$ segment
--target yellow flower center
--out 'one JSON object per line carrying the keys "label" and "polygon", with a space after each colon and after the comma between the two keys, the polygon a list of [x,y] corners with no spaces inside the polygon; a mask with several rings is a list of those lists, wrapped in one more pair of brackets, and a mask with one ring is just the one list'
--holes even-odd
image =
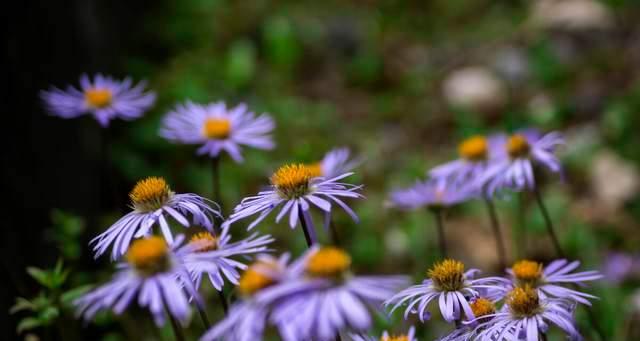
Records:
{"label": "yellow flower center", "polygon": [[317,162],[313,163],[306,165],[312,175],[312,177],[318,177],[323,176],[322,165],[322,163],[320,162]]}
{"label": "yellow flower center", "polygon": [[528,260],[522,260],[517,262],[512,266],[512,270],[515,277],[517,281],[521,284],[527,284],[535,286],[542,276],[543,271],[543,267],[540,263]]}
{"label": "yellow flower center", "polygon": [[238,288],[241,294],[245,296],[250,296],[258,291],[276,283],[275,279],[265,274],[265,270],[274,269],[277,265],[259,260],[247,268],[241,276],[239,280]]}
{"label": "yellow flower center", "polygon": [[495,313],[496,309],[493,302],[485,298],[479,298],[470,304],[472,311],[475,317],[479,317]]}
{"label": "yellow flower center", "polygon": [[517,317],[529,317],[538,313],[540,308],[539,299],[536,289],[533,288],[528,285],[524,287],[517,287],[508,293],[506,301],[512,313]]}
{"label": "yellow flower center", "polygon": [[162,271],[166,269],[168,265],[168,247],[165,241],[160,237],[155,236],[148,238],[135,240],[129,248],[125,257],[128,262],[140,273],[144,275],[151,275]]}
{"label": "yellow flower center", "polygon": [[189,243],[194,246],[196,252],[203,252],[216,250],[218,246],[218,238],[210,233],[208,232],[199,232],[191,237]]}
{"label": "yellow flower center", "polygon": [[210,118],[205,121],[203,129],[203,133],[207,138],[212,139],[216,139],[220,140],[228,138],[230,134],[231,130],[231,124],[228,119],[220,118]]}
{"label": "yellow flower center", "polygon": [[408,335],[396,335],[392,336],[386,337],[382,337],[381,336],[380,341],[409,341],[409,339]]}
{"label": "yellow flower center", "polygon": [[350,266],[351,262],[351,258],[344,250],[334,247],[323,247],[318,250],[312,255],[309,258],[306,265],[306,272],[313,276],[324,277],[337,277],[345,272]]}
{"label": "yellow flower center", "polygon": [[465,280],[464,273],[465,267],[463,263],[459,261],[450,259],[447,259],[439,263],[437,263],[428,271],[428,275],[438,289],[442,291],[457,291],[463,288]]}
{"label": "yellow flower center", "polygon": [[488,146],[487,142],[486,137],[479,135],[468,138],[458,145],[458,152],[461,157],[471,161],[479,161],[486,160],[488,153]]}
{"label": "yellow flower center", "polygon": [[90,106],[96,108],[103,108],[111,104],[113,95],[111,90],[102,88],[92,88],[85,90],[84,96],[86,103]]}
{"label": "yellow flower center", "polygon": [[292,199],[301,197],[305,195],[309,192],[309,181],[315,176],[311,168],[303,164],[289,164],[279,168],[270,178],[271,182],[276,188],[281,196],[288,199]]}
{"label": "yellow flower center", "polygon": [[530,150],[530,146],[526,139],[523,135],[519,134],[515,134],[510,136],[507,142],[507,146],[506,146],[508,153],[512,158],[516,158],[523,157],[527,156]]}
{"label": "yellow flower center", "polygon": [[135,209],[144,212],[154,211],[162,207],[173,194],[166,182],[163,178],[157,177],[149,177],[142,180],[138,181],[129,195]]}

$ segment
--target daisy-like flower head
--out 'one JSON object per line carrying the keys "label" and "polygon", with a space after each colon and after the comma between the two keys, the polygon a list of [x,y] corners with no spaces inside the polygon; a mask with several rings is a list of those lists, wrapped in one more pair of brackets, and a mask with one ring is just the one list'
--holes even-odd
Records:
{"label": "daisy-like flower head", "polygon": [[[264,300],[280,300],[271,315],[271,321],[277,325],[284,340],[333,340],[341,331],[361,332],[366,330],[372,325],[371,311],[376,309],[382,302],[408,283],[406,276],[355,276],[350,271],[351,258],[344,250],[333,247],[321,247],[315,246],[310,249],[297,261],[290,266],[293,277],[260,298]],[[292,288],[298,291],[296,295],[291,295]]]}
{"label": "daisy-like flower head", "polygon": [[570,273],[581,265],[579,261],[568,262],[565,258],[551,262],[546,268],[540,263],[529,260],[522,260],[517,262],[507,271],[512,279],[514,286],[529,286],[539,290],[541,296],[545,297],[549,296],[573,301],[588,305],[591,305],[588,299],[593,299],[598,297],[576,290],[567,288],[562,285],[574,284],[583,286],[586,281],[600,280],[603,276],[597,271],[587,271]]}
{"label": "daisy-like flower head", "polygon": [[208,231],[200,232],[193,235],[188,243],[189,247],[178,251],[182,257],[185,267],[191,275],[196,287],[199,289],[203,276],[207,276],[215,289],[221,291],[224,285],[225,279],[234,285],[238,285],[240,276],[239,270],[243,270],[248,267],[242,262],[233,259],[233,257],[241,256],[245,257],[256,254],[268,251],[267,245],[273,242],[273,238],[268,235],[260,236],[256,233],[243,240],[235,242],[231,242],[231,237],[227,229],[223,229],[221,234],[217,236]]}
{"label": "daisy-like flower head", "polygon": [[97,74],[92,81],[87,75],[82,75],[80,79],[80,89],[70,86],[64,91],[55,87],[47,91],[42,91],[41,96],[51,114],[64,118],[74,118],[84,114],[92,114],[103,127],[107,127],[111,119],[118,118],[128,120],[137,119],[155,103],[155,93],[144,91],[145,83],[141,82],[134,86],[131,79],[127,78],[122,81],[118,81],[108,76]]}
{"label": "daisy-like flower head", "polygon": [[492,277],[473,279],[474,275],[478,273],[478,269],[471,269],[466,271],[463,263],[457,260],[447,259],[434,265],[427,273],[428,277],[421,284],[412,286],[400,292],[385,302],[385,306],[392,305],[391,313],[402,305],[407,304],[404,315],[405,320],[410,313],[417,314],[421,321],[429,320],[430,316],[426,309],[431,301],[438,299],[440,312],[447,323],[462,319],[461,312],[465,314],[467,318],[474,318],[473,312],[469,300],[478,297],[480,293],[498,291],[502,292],[505,280],[498,277]]}
{"label": "daisy-like flower head", "polygon": [[[278,258],[267,255],[260,255],[257,260],[247,268],[240,277],[237,287],[242,299],[232,305],[226,317],[202,336],[201,341],[210,341],[222,339],[232,341],[252,341],[261,340],[268,323],[268,317],[274,304],[272,300],[258,300],[259,296],[277,288],[279,283],[286,282],[290,274],[287,269],[289,257],[287,253]],[[296,290],[291,290],[290,294],[294,294]]]}
{"label": "daisy-like flower head", "polygon": [[476,179],[483,174],[486,170],[490,160],[494,158],[500,146],[503,139],[502,135],[494,135],[488,136],[480,135],[476,135],[463,140],[458,146],[458,152],[459,158],[436,167],[429,171],[429,176],[434,179],[443,180],[450,182],[458,186],[467,184],[471,180]]}
{"label": "daisy-like flower head", "polygon": [[[198,294],[180,260],[162,238],[154,236],[143,239],[139,239],[133,242],[125,257],[127,262],[119,265],[119,269],[110,282],[99,287],[81,297],[74,302],[78,312],[86,320],[90,320],[99,310],[112,309],[115,314],[121,314],[134,300],[141,306],[150,310],[156,324],[160,325],[164,324],[164,310],[183,323],[188,321],[190,314],[188,297],[193,297],[196,301],[200,301]],[[183,237],[179,236],[177,241]]]}
{"label": "daisy-like flower head", "polygon": [[270,134],[275,126],[273,119],[267,113],[257,116],[252,112],[248,110],[246,105],[242,104],[228,108],[224,102],[217,102],[204,105],[188,102],[183,105],[178,105],[175,110],[165,116],[160,133],[165,138],[176,143],[203,145],[196,151],[200,155],[207,155],[211,157],[218,157],[222,151],[227,152],[235,162],[243,162],[240,145],[243,145],[259,149],[271,149],[275,146]]}
{"label": "daisy-like flower head", "polygon": [[479,186],[483,186],[488,194],[493,194],[498,190],[506,188],[518,191],[535,188],[536,184],[534,174],[534,167],[543,167],[554,173],[562,173],[562,167],[559,160],[555,154],[556,148],[564,142],[562,135],[556,131],[542,135],[537,131],[529,129],[517,132],[506,138],[496,158],[479,179]]}
{"label": "daisy-like flower head", "polygon": [[554,324],[564,331],[570,340],[581,340],[581,337],[575,326],[571,308],[566,301],[557,299],[544,299],[539,296],[537,290],[529,286],[516,287],[507,294],[506,303],[501,311],[491,315],[493,319],[477,324],[476,329],[476,339],[499,341],[515,340],[538,341],[541,334],[545,334],[548,330],[550,323]]}
{"label": "daisy-like flower head", "polygon": [[446,336],[440,338],[438,341],[468,341],[473,340],[478,331],[475,327],[479,321],[485,321],[492,318],[492,317],[496,312],[496,306],[494,301],[485,297],[477,297],[470,302],[470,306],[473,313],[474,318],[466,321]]}
{"label": "daisy-like flower head", "polygon": [[211,201],[195,194],[177,194],[172,191],[164,179],[156,177],[150,177],[138,181],[129,195],[132,205],[133,211],[125,215],[104,232],[92,240],[89,244],[94,244],[95,257],[99,257],[113,244],[111,255],[113,261],[125,253],[132,239],[147,236],[151,233],[151,229],[154,224],[159,223],[162,234],[169,244],[173,244],[173,236],[167,218],[171,217],[180,224],[186,227],[191,225],[187,218],[190,213],[194,225],[202,226],[211,231],[213,227],[213,216],[221,216],[217,205]]}
{"label": "daisy-like flower head", "polygon": [[373,337],[368,335],[354,334],[351,335],[351,339],[354,341],[417,341],[417,338],[415,336],[415,327],[411,326],[407,333],[401,334],[391,334],[387,331],[384,331],[382,335],[378,338],[379,337]]}
{"label": "daisy-like flower head", "polygon": [[233,213],[223,225],[228,226],[234,222],[259,213],[258,217],[248,226],[248,231],[256,226],[270,213],[282,204],[282,207],[276,218],[276,223],[289,213],[289,226],[294,229],[298,222],[300,214],[309,210],[312,204],[325,212],[331,212],[333,202],[342,208],[357,222],[357,215],[339,198],[363,198],[358,191],[363,187],[340,182],[338,181],[354,173],[347,173],[328,179],[316,177],[309,166],[301,164],[289,164],[279,168],[271,177],[271,187],[267,190],[260,192],[255,196],[248,197],[235,207]]}
{"label": "daisy-like flower head", "polygon": [[312,174],[316,177],[331,178],[351,171],[361,163],[361,160],[357,159],[351,159],[350,150],[344,146],[340,148],[335,148],[327,153],[320,162],[309,164]]}
{"label": "daisy-like flower head", "polygon": [[393,191],[390,196],[390,205],[404,210],[411,210],[426,207],[434,209],[449,207],[461,203],[474,197],[474,194],[459,186],[441,179],[434,179],[426,181],[418,181],[411,187]]}

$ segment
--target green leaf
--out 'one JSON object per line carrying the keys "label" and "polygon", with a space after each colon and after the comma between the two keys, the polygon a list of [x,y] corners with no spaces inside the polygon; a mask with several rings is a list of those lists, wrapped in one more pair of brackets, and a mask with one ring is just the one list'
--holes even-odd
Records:
{"label": "green leaf", "polygon": [[56,307],[50,306],[46,308],[39,314],[39,320],[45,324],[49,324],[59,316],[59,309]]}
{"label": "green leaf", "polygon": [[18,324],[16,330],[18,334],[22,333],[24,331],[33,329],[42,326],[42,322],[36,318],[30,317],[29,317],[22,319]]}
{"label": "green leaf", "polygon": [[16,302],[9,310],[10,314],[13,314],[20,311],[27,310],[31,310],[32,312],[36,308],[34,304],[28,300],[22,297],[18,297],[16,298]]}
{"label": "green leaf", "polygon": [[27,267],[26,272],[40,284],[44,286],[49,288],[51,285],[51,279],[49,274],[47,271],[40,269],[36,267]]}
{"label": "green leaf", "polygon": [[61,302],[66,305],[72,304],[73,301],[88,291],[92,286],[93,285],[82,285],[84,286],[77,287],[69,290],[63,293],[60,298]]}

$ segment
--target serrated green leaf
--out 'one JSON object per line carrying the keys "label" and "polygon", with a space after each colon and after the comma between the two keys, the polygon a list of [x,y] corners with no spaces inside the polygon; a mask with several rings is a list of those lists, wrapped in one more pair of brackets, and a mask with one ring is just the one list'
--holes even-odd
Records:
{"label": "serrated green leaf", "polygon": [[25,331],[33,329],[41,326],[42,322],[36,318],[30,317],[29,317],[22,319],[18,324],[16,330],[18,334],[20,334]]}

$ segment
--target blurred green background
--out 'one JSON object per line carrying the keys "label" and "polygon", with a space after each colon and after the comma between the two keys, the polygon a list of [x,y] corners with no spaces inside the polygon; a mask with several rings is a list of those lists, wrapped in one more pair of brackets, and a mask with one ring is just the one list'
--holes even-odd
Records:
{"label": "blurred green background", "polygon": [[[105,229],[127,210],[127,194],[137,179],[151,175],[164,176],[176,191],[212,196],[210,161],[195,155],[195,147],[172,145],[158,136],[160,120],[177,103],[189,100],[200,102],[223,100],[231,104],[246,102],[256,113],[267,112],[276,119],[276,150],[268,152],[245,149],[246,161],[241,164],[222,158],[222,195],[225,212],[267,183],[272,171],[285,162],[316,162],[332,147],[347,146],[364,161],[350,181],[363,184],[366,199],[351,203],[363,221],[356,225],[342,212],[336,216],[340,236],[353,257],[356,273],[409,273],[419,282],[438,256],[432,218],[428,212],[401,212],[385,207],[388,194],[394,188],[410,185],[431,167],[455,157],[457,142],[471,134],[507,131],[529,126],[566,133],[567,143],[559,152],[566,168],[564,179],[545,177],[543,193],[569,257],[583,261],[583,269],[602,269],[608,254],[615,251],[638,257],[640,250],[640,147],[640,2],[633,0],[583,0],[493,1],[489,0],[377,1],[243,1],[197,0],[126,3],[101,1],[81,6],[70,29],[80,28],[83,66],[39,73],[40,85],[74,83],[81,71],[99,71],[146,80],[159,97],[156,106],[140,120],[116,123],[107,131],[100,131],[90,118],[65,122],[34,109],[35,119],[75,134],[66,144],[78,143],[100,174],[101,185],[88,180],[73,188],[61,188],[53,193],[75,193],[75,198],[42,206],[50,224],[35,227],[41,247],[52,251],[28,264],[53,270],[35,277],[41,285],[10,264],[14,284],[31,305],[11,316],[19,326],[19,339],[99,340],[157,339],[143,312],[128,312],[119,318],[106,313],[83,330],[68,307],[69,289],[107,280],[113,268],[104,260],[92,261],[86,241]],[[447,213],[446,231],[451,253],[471,267],[498,274],[496,254],[487,217],[480,202],[471,202]],[[640,339],[640,294],[637,269],[620,282],[599,281],[588,291],[601,297],[593,309],[608,341]],[[510,260],[526,257],[548,262],[555,256],[538,210],[527,195],[509,195],[497,203],[508,244]],[[306,248],[301,233],[267,219],[257,230],[275,235],[279,252],[290,250],[296,255]],[[435,319],[419,328],[419,339],[430,340],[451,328]],[[405,330],[410,323],[395,317],[390,322],[381,317],[375,330]],[[580,328],[587,340],[598,340],[582,307],[578,313]],[[77,203],[93,195],[92,186],[98,186],[99,201],[89,208]],[[209,291],[211,315],[221,316],[214,295]],[[188,333],[194,338],[203,332],[195,318]],[[63,259],[69,274],[53,269],[57,257]],[[246,235],[243,222],[234,225],[234,238]],[[59,53],[73,60],[72,50]],[[160,331],[167,340],[171,337],[168,329]],[[48,21],[38,27],[57,25]]]}

